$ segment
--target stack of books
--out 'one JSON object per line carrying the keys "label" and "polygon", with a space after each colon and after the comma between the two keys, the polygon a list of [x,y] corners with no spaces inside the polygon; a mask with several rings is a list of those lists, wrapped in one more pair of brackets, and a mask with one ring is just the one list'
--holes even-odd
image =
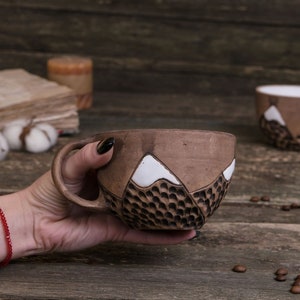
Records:
{"label": "stack of books", "polygon": [[10,69],[0,71],[0,130],[8,123],[17,119],[30,119],[35,123],[48,123],[55,127],[60,134],[71,134],[79,132],[79,118],[76,104],[77,98],[73,90],[67,87],[32,74],[22,69]]}

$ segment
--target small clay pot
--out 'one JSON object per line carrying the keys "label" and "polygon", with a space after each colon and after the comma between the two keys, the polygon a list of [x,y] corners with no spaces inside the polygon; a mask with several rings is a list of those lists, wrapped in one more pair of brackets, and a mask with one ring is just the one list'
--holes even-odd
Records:
{"label": "small clay pot", "polygon": [[256,88],[256,110],[260,127],[269,142],[276,147],[285,150],[289,150],[300,151],[300,124],[299,120],[300,108],[300,86],[292,85],[267,85],[265,86],[260,86]]}
{"label": "small clay pot", "polygon": [[[71,201],[81,206],[100,211],[107,211],[112,213],[132,228],[145,229],[156,229],[171,230],[200,228],[219,206],[227,191],[235,166],[235,152],[236,138],[228,133],[208,131],[164,129],[147,129],[143,130],[114,131],[104,132],[85,140],[69,144],[59,151],[54,161],[52,169],[55,184],[62,194]],[[111,137],[115,137],[114,152],[111,161],[104,167],[99,169],[97,173],[99,185],[99,197],[93,201],[84,199],[68,191],[64,184],[61,173],[61,169],[64,158],[73,150],[82,148],[87,143],[106,139]]]}

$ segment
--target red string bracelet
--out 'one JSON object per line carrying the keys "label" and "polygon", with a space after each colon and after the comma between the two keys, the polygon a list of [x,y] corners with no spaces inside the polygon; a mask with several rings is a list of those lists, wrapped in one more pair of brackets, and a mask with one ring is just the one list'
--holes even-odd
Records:
{"label": "red string bracelet", "polygon": [[7,249],[7,254],[5,258],[1,263],[0,261],[0,267],[3,267],[7,265],[10,261],[12,257],[12,245],[11,241],[9,228],[4,214],[1,208],[0,209],[0,220],[2,224],[4,230],[5,238]]}

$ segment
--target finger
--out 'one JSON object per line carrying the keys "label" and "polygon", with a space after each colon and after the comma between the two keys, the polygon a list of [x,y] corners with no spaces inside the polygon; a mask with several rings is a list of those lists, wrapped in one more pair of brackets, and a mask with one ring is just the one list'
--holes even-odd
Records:
{"label": "finger", "polygon": [[[120,241],[152,245],[167,245],[176,244],[193,238],[197,235],[195,230],[169,231],[142,231],[129,228],[119,220],[111,215],[107,214],[95,214],[91,213],[82,217],[74,219],[65,219],[58,224],[58,228],[55,232],[59,233],[64,229],[71,228],[71,230],[67,231],[66,238],[61,238],[60,234],[54,244],[60,244],[56,248],[64,251],[69,250],[79,250],[91,247],[103,242],[111,241],[120,242]],[[79,239],[81,243],[77,243]],[[61,244],[62,240],[65,244]]]}
{"label": "finger", "polygon": [[131,229],[130,229],[124,237],[124,241],[137,243],[157,245],[160,244],[177,244],[190,239],[194,238],[196,236],[196,232],[195,230],[161,231],[142,231]]}
{"label": "finger", "polygon": [[100,142],[90,143],[86,145],[81,149],[74,154],[67,158],[62,169],[63,177],[70,179],[79,179],[83,178],[88,171],[92,169],[96,169],[107,164],[110,160],[112,156],[113,152],[114,138],[110,138],[104,140]]}

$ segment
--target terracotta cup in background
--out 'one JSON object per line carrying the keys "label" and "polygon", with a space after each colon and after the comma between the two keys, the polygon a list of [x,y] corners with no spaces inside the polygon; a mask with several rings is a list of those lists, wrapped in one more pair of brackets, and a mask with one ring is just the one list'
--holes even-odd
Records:
{"label": "terracotta cup in background", "polygon": [[256,87],[256,110],[260,128],[270,143],[279,148],[285,150],[291,150],[300,151],[300,86],[294,85],[267,85],[263,86]]}

